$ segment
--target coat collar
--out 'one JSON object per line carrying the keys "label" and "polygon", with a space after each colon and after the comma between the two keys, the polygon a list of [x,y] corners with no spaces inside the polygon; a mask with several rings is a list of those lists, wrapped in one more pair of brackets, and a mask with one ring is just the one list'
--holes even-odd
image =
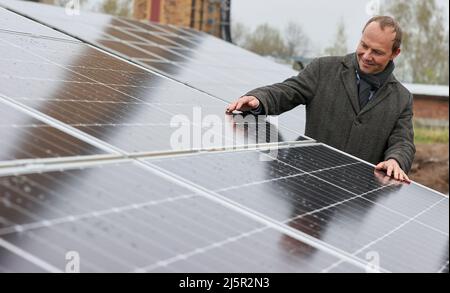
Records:
{"label": "coat collar", "polygon": [[354,111],[357,116],[361,115],[371,109],[376,105],[386,98],[390,93],[392,89],[392,85],[398,82],[394,75],[392,73],[384,85],[378,90],[373,98],[366,106],[362,111],[360,109],[357,86],[356,79],[356,69],[353,64],[352,60],[357,57],[354,52],[343,57],[342,63],[344,68],[341,73],[341,79],[343,83],[347,93],[347,95],[352,105]]}
{"label": "coat collar", "polygon": [[[343,57],[342,62],[345,68],[351,69],[353,71],[357,70],[355,69],[353,63],[353,59],[356,58],[356,53],[351,53]],[[387,83],[398,83],[398,81],[392,73],[391,76],[388,78]],[[355,77],[356,79],[356,74]]]}

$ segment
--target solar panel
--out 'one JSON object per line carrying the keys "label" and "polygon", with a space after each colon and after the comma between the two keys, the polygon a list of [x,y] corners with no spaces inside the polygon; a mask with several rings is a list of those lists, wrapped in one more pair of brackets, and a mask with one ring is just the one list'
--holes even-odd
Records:
{"label": "solar panel", "polygon": [[[0,191],[3,196],[0,206],[0,247],[15,247],[14,252],[23,259],[0,253],[1,262],[3,270],[27,271],[38,268],[48,271],[64,271],[67,251],[75,251],[80,255],[82,272],[258,272],[308,272],[319,271],[340,259],[323,251],[317,251],[312,247],[277,230],[252,219],[188,189],[177,185],[148,171],[137,163],[123,162],[110,165],[98,165],[81,168],[0,177]],[[29,259],[22,250],[35,257]]]}
{"label": "solar panel", "polygon": [[[218,96],[228,101],[233,100],[244,92],[266,84],[280,81],[280,76],[289,77],[297,73],[286,66],[277,64],[244,50],[203,33],[186,34],[186,30],[174,29],[167,26],[158,26],[148,23],[141,23],[136,21],[95,13],[83,12],[78,16],[73,16],[66,13],[63,8],[19,1],[1,0],[2,5],[31,17],[41,22],[56,28],[85,41],[116,52],[129,59],[152,67],[163,73],[172,72],[171,76],[191,84],[200,89],[213,85],[220,87],[228,92],[211,91],[210,94]],[[94,30],[98,35],[90,35]]]}
{"label": "solar panel", "polygon": [[[288,147],[267,153],[254,151],[195,155],[188,157],[147,161],[151,166],[155,166],[167,174],[204,190],[213,196],[219,198],[262,218],[272,221],[288,229],[293,229],[303,236],[309,236],[340,250],[344,257],[354,257],[364,263],[371,254],[376,254],[379,259],[380,270],[392,272],[438,272],[448,264],[448,231],[449,203],[447,197],[414,184],[410,185],[401,185],[379,173],[375,173],[372,165],[344,155],[324,145],[310,145],[299,147]],[[322,270],[328,272],[342,264],[343,259]],[[261,157],[273,158],[273,161],[261,160]]]}
{"label": "solar panel", "polygon": [[[97,13],[83,12],[78,16],[68,15],[63,8],[27,2],[10,0],[1,0],[0,4],[48,25],[56,28],[82,40],[95,45],[143,66],[168,76],[230,103],[247,92],[257,87],[278,82],[298,73],[285,65],[278,64],[206,34],[186,29],[158,25],[154,23],[144,23]],[[288,113],[279,116],[279,124],[299,134],[304,134],[305,110],[302,105]]]}
{"label": "solar panel", "polygon": [[[219,147],[269,142],[264,135],[258,136],[258,132],[266,132],[271,141],[305,139],[294,131],[278,128],[264,122],[249,121],[250,128],[246,127],[243,119],[234,119],[224,114],[225,102],[209,96],[110,56],[86,45],[9,34],[5,34],[0,43],[0,51],[7,52],[8,58],[0,59],[0,63],[6,72],[0,76],[1,94],[8,97],[24,107],[30,108],[83,132],[95,139],[101,140],[116,148],[129,152],[143,152],[192,149],[197,148]],[[193,143],[173,144],[172,138],[182,121],[188,123],[186,136],[196,133],[203,135],[213,132],[217,139],[197,145]],[[213,114],[215,119],[207,121]]]}
{"label": "solar panel", "polygon": [[[82,272],[442,272],[448,272],[448,197],[416,184],[402,185],[374,171],[374,166],[314,141],[291,142],[300,138],[296,126],[298,118],[292,112],[282,118],[285,124],[277,126],[264,121],[244,121],[238,117],[224,116],[225,99],[202,92],[125,61],[78,41],[31,33],[42,28],[19,26],[20,33],[8,29],[25,20],[11,14],[0,23],[0,135],[6,138],[0,157],[0,170],[0,272],[67,272],[68,258],[79,256]],[[158,56],[160,65],[184,64],[186,76],[205,67],[207,74],[230,78],[224,65],[210,60],[229,50],[252,68],[236,67],[236,74],[247,74],[261,65],[245,58],[249,55],[217,40],[187,29],[128,21],[98,14],[87,14],[74,19],[85,39],[124,41],[127,47],[140,52],[136,36],[163,40],[174,45],[146,44],[144,50]],[[183,145],[177,153],[170,142],[173,134],[172,117],[183,117],[176,126],[192,123],[192,136],[204,134],[203,130],[223,138],[223,142],[211,141],[200,152],[195,145]],[[59,29],[70,29],[62,9],[49,7],[43,10]],[[187,58],[201,53],[200,61],[166,60],[160,54],[168,50],[170,58],[180,55]],[[14,5],[33,16],[44,12],[30,10],[28,4],[1,0],[2,4]],[[211,80],[202,91],[226,92],[224,86]],[[281,145],[263,143],[274,134],[280,141],[292,141]],[[39,158],[39,162],[31,161],[21,165],[21,158]],[[231,89],[240,88],[229,78]],[[251,149],[247,149],[249,143],[260,143]],[[209,115],[218,119],[202,121]],[[59,161],[48,158],[63,156]],[[212,53],[214,46],[221,49]]]}

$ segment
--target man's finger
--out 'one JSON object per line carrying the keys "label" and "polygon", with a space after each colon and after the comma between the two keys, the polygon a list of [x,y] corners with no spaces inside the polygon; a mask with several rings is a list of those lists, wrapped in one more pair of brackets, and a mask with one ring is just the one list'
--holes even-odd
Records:
{"label": "man's finger", "polygon": [[390,164],[387,168],[387,173],[386,171],[387,176],[391,177],[392,175],[393,170],[393,166],[391,165]]}
{"label": "man's finger", "polygon": [[235,110],[241,110],[243,105],[244,105],[244,102],[241,100],[239,100],[236,106]]}
{"label": "man's finger", "polygon": [[399,179],[397,180],[401,181],[404,181],[404,174],[405,173],[401,172],[399,174]]}
{"label": "man's finger", "polygon": [[236,108],[237,102],[232,102],[234,103],[229,104],[226,110],[227,112],[231,112],[235,110]]}
{"label": "man's finger", "polygon": [[385,164],[386,163],[382,162],[380,163],[377,165],[376,165],[375,169],[379,170],[383,170],[385,166]]}
{"label": "man's finger", "polygon": [[411,181],[407,175],[405,173],[404,176],[404,181],[408,183],[411,183]]}
{"label": "man's finger", "polygon": [[248,103],[248,105],[252,108],[256,108],[258,105],[258,101],[253,99],[251,99]]}
{"label": "man's finger", "polygon": [[394,168],[394,178],[397,180],[401,179],[400,178],[400,170],[397,166],[395,167]]}

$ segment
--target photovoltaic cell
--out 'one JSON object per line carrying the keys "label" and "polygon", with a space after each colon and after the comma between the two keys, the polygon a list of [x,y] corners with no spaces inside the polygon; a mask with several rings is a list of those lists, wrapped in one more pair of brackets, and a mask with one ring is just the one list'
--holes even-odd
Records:
{"label": "photovoltaic cell", "polygon": [[[12,59],[0,59],[0,63],[5,70],[0,77],[1,93],[25,106],[29,107],[123,150],[127,152],[141,152],[179,150],[240,145],[271,142],[304,139],[295,132],[263,122],[250,121],[250,127],[245,128],[243,122],[224,113],[226,104],[222,101],[124,62],[117,62],[117,59],[100,52],[86,45],[60,42],[56,41],[5,34],[1,42],[0,50],[10,52]],[[186,143],[180,144],[172,142],[177,130],[183,131]],[[203,143],[193,144],[195,132],[204,137]],[[209,140],[207,134],[215,133],[215,140]],[[257,133],[256,124],[259,132],[264,131],[267,135]],[[188,124],[181,128],[181,122]]]}
{"label": "photovoltaic cell", "polygon": [[[448,198],[413,184],[409,185],[402,185],[380,173],[376,173],[373,167],[321,145],[308,146],[280,149],[276,152],[266,153],[251,151],[200,155],[183,158],[148,161],[151,165],[155,165],[172,174],[210,191],[216,196],[222,196],[239,206],[247,208],[259,215],[264,215],[277,222],[331,245],[363,260],[375,252],[380,256],[382,268],[388,271],[399,272],[413,271],[417,272],[438,271],[448,260],[448,209]],[[342,262],[337,262],[324,270],[329,271],[340,266]],[[413,262],[408,260],[415,254],[420,256]],[[433,248],[427,250],[428,241]],[[264,157],[276,160],[263,160]]]}
{"label": "photovoltaic cell", "polygon": [[[284,65],[277,64],[271,61],[204,33],[195,32],[191,30],[159,25],[155,23],[144,23],[127,19],[114,17],[97,13],[82,12],[80,16],[74,17],[66,14],[63,8],[46,5],[9,0],[1,0],[0,4],[62,31],[121,56],[136,63],[175,79],[183,83],[219,98],[229,103],[253,89],[257,87],[275,83],[297,74],[297,72]],[[294,110],[280,116],[279,124],[301,135],[304,133],[305,113],[305,107],[301,106]]]}
{"label": "photovoltaic cell", "polygon": [[[132,60],[147,59],[166,62],[166,68],[173,67],[171,77],[178,77],[180,81],[192,84],[207,85],[212,83],[221,84],[228,84],[236,90],[231,97],[225,92],[210,92],[214,95],[219,95],[226,100],[235,99],[237,95],[242,94],[254,87],[276,82],[296,74],[296,72],[284,66],[277,64],[225,42],[205,34],[194,33],[188,33],[184,30],[166,26],[162,27],[155,24],[145,23],[95,13],[83,12],[76,18],[66,14],[64,9],[47,5],[38,5],[31,3],[23,3],[14,1],[2,0],[0,3],[8,7],[66,32],[93,44],[99,45],[118,53]],[[180,67],[196,73],[192,75],[176,74]],[[93,35],[85,32],[97,31],[97,36]],[[176,54],[166,52],[173,50]],[[183,53],[176,52],[181,49]]]}
{"label": "photovoltaic cell", "polygon": [[[1,211],[0,247],[6,244],[14,246],[35,256],[49,267],[64,270],[66,260],[65,256],[68,251],[77,251],[82,260],[81,272],[132,272],[137,271],[160,272],[310,272],[317,271],[340,260],[336,257],[305,244],[191,191],[173,184],[149,172],[133,163],[121,163],[112,165],[86,167],[82,169],[4,177],[0,177]],[[12,271],[33,271],[35,266],[17,257],[11,257],[11,253],[0,254],[2,269]]]}
{"label": "photovoltaic cell", "polygon": [[[442,270],[448,263],[448,233],[443,233],[414,222],[414,221],[405,224],[394,232],[383,236],[380,240],[357,252],[359,256],[367,256],[373,254],[374,252],[378,253],[381,265],[389,271],[422,273],[425,272],[443,272]],[[414,245],[404,246],[405,242],[413,243]]]}
{"label": "photovoltaic cell", "polygon": [[91,155],[104,154],[104,151],[100,150],[95,147],[57,129],[11,107],[4,104],[0,101],[0,150],[0,161],[7,161],[27,159],[49,158]]}

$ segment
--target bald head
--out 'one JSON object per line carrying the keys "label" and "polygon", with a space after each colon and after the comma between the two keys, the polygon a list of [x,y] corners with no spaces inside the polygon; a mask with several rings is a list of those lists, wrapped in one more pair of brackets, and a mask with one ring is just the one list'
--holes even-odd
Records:
{"label": "bald head", "polygon": [[401,46],[403,35],[402,29],[401,28],[398,22],[393,18],[389,16],[376,16],[372,18],[366,23],[366,24],[363,30],[363,35],[368,26],[372,25],[373,27],[373,23],[374,23],[378,24],[382,31],[383,30],[387,29],[390,31],[394,33],[392,48],[393,52],[397,51]]}
{"label": "bald head", "polygon": [[357,58],[360,70],[368,74],[375,74],[383,71],[389,63],[391,61],[395,59],[400,53],[401,38],[402,32],[396,21],[387,16],[380,16],[370,19],[364,28],[362,37],[357,49]]}

